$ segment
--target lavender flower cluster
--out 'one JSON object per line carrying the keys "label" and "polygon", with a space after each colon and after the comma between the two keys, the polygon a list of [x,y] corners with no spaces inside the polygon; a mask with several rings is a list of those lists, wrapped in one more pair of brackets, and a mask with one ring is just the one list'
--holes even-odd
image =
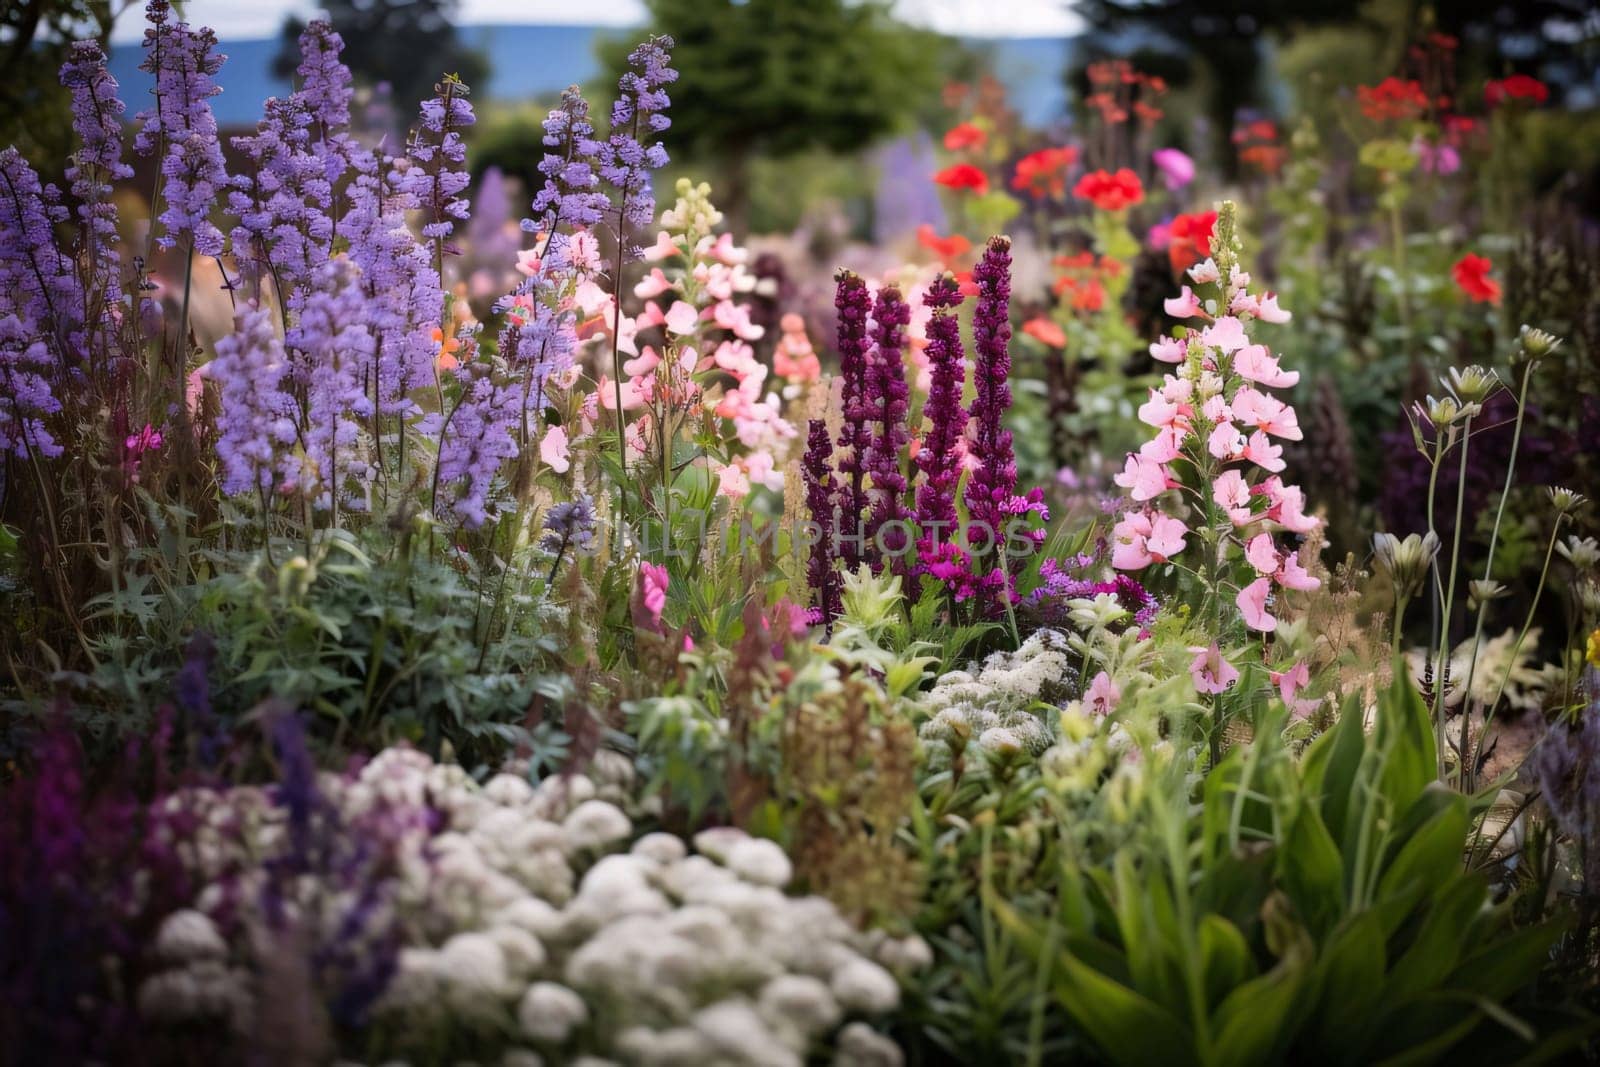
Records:
{"label": "lavender flower cluster", "polygon": [[[214,33],[179,19],[168,0],[148,0],[142,68],[156,79],[153,105],[138,115],[133,151],[157,159],[160,176],[152,206],[154,245],[184,257],[184,316],[196,257],[214,258],[234,301],[235,330],[216,344],[216,358],[196,368],[187,322],[159,324],[140,261],[124,262],[113,192],[131,172],[123,157],[122,102],[98,44],[77,44],[61,71],[81,146],[66,167],[76,214],[13,148],[0,152],[0,449],[49,461],[102,409],[112,411],[113,429],[146,422],[127,408],[145,402],[155,418],[210,419],[195,392],[202,382],[217,398],[215,425],[165,438],[215,443],[220,489],[299,514],[301,499],[321,512],[371,511],[376,491],[391,483],[432,485],[432,510],[471,528],[496,517],[505,468],[538,436],[546,380],[568,367],[578,342],[572,294],[595,279],[593,228],[611,220],[620,237],[653,221],[652,173],[667,161],[657,135],[668,128],[669,38],[654,38],[637,48],[621,81],[608,139],[596,136],[583,95],[571,88],[546,123],[545,181],[524,228],[540,235],[536,271],[496,308],[507,316],[497,352],[449,325],[454,317],[444,276],[450,238],[470,216],[464,131],[475,122],[466,84],[447,76],[424,104],[402,156],[362,143],[351,126],[352,75],[340,58],[345,43],[326,21],[313,21],[299,37],[298,89],[268,101],[255,131],[232,139],[239,170],[230,176],[211,105],[222,63]],[[177,372],[131,399],[124,373],[162,365]],[[71,246],[58,244],[57,231],[76,233]],[[420,238],[407,223],[420,216]],[[138,349],[158,345],[157,359]]]}

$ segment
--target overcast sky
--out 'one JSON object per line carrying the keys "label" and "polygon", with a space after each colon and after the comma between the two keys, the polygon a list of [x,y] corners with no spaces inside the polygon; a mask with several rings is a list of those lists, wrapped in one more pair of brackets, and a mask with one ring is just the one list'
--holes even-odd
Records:
{"label": "overcast sky", "polygon": [[[953,35],[1015,37],[1072,35],[1080,28],[1080,21],[1070,13],[1071,0],[894,0],[897,13],[905,19]],[[590,0],[578,5],[569,0],[460,0],[461,23],[565,24],[630,26],[644,22],[643,0]],[[307,15],[318,11],[316,0],[191,0],[183,5],[188,21],[213,27],[223,41],[275,37],[287,13]],[[131,5],[118,23],[112,38],[119,42],[136,42],[142,37],[142,5]]]}

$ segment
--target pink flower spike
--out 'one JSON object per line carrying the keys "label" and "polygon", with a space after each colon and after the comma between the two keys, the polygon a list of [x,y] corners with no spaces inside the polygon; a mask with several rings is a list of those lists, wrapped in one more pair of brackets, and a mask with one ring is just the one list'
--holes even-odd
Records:
{"label": "pink flower spike", "polygon": [[1150,355],[1156,360],[1167,363],[1176,364],[1182,364],[1187,356],[1187,343],[1179,339],[1168,337],[1164,337],[1149,346]]}
{"label": "pink flower spike", "polygon": [[1206,400],[1202,406],[1202,413],[1206,419],[1214,423],[1221,423],[1229,421],[1234,417],[1231,409],[1225,398],[1219,393]]}
{"label": "pink flower spike", "polygon": [[1268,612],[1267,607],[1271,592],[1271,578],[1261,577],[1242,588],[1236,598],[1236,603],[1248,628],[1262,632],[1271,632],[1276,629],[1277,619]]}
{"label": "pink flower spike", "polygon": [[1120,570],[1138,570],[1147,567],[1154,561],[1147,548],[1147,542],[1152,529],[1149,516],[1141,511],[1125,515],[1113,528],[1113,566]]}
{"label": "pink flower spike", "polygon": [[1159,392],[1152,389],[1149,400],[1139,408],[1137,414],[1140,421],[1149,426],[1160,429],[1173,426],[1180,418],[1182,410],[1178,404],[1168,400]]}
{"label": "pink flower spike", "polygon": [[1246,442],[1242,433],[1230,422],[1223,422],[1216,426],[1209,435],[1207,445],[1209,453],[1215,458],[1227,461],[1238,458],[1244,454],[1246,447]]}
{"label": "pink flower spike", "polygon": [[1231,512],[1235,509],[1243,508],[1247,510],[1249,506],[1249,488],[1240,472],[1234,469],[1230,469],[1221,473],[1214,482],[1212,488],[1212,497],[1215,503]]}
{"label": "pink flower spike", "polygon": [[668,331],[679,336],[684,336],[694,333],[699,319],[699,314],[692,304],[677,299],[666,313],[663,320]]}
{"label": "pink flower spike", "polygon": [[1131,498],[1141,502],[1150,500],[1164,492],[1173,485],[1164,465],[1130,453],[1127,459],[1124,471],[1113,478],[1116,485],[1129,490]]}
{"label": "pink flower spike", "polygon": [[563,426],[552,426],[544,434],[540,443],[540,455],[543,462],[558,474],[566,473],[570,466],[568,434]]}
{"label": "pink flower spike", "polygon": [[682,251],[676,244],[669,233],[665,231],[660,231],[657,236],[656,242],[651,246],[643,250],[642,257],[645,261],[652,262],[658,261],[668,258],[682,255]]}
{"label": "pink flower spike", "polygon": [[725,232],[719,236],[708,251],[710,256],[721,263],[731,266],[745,263],[748,258],[748,251],[735,245],[731,234]]}
{"label": "pink flower spike", "polygon": [[1301,591],[1308,591],[1320,588],[1320,579],[1309,574],[1300,564],[1297,553],[1286,553],[1280,568],[1275,577],[1279,584],[1285,588]]}
{"label": "pink flower spike", "polygon": [[1232,316],[1224,316],[1217,319],[1203,330],[1201,336],[1202,343],[1210,347],[1218,349],[1224,354],[1230,354],[1246,346],[1248,340],[1240,320]]}
{"label": "pink flower spike", "polygon": [[1202,314],[1202,310],[1198,297],[1192,292],[1188,286],[1183,286],[1179,297],[1165,299],[1164,304],[1164,311],[1171,317],[1181,319],[1193,317]]}
{"label": "pink flower spike", "polygon": [[1162,464],[1168,463],[1180,456],[1182,440],[1186,430],[1175,426],[1163,429],[1153,438],[1141,446],[1138,455],[1143,459]]}
{"label": "pink flower spike", "polygon": [[1251,434],[1240,456],[1272,473],[1280,472],[1285,469],[1286,464],[1282,457],[1282,447],[1272,443],[1264,432],[1257,430]]}
{"label": "pink flower spike", "polygon": [[1093,679],[1085,694],[1085,698],[1090,714],[1098,718],[1102,718],[1112,713],[1116,708],[1122,696],[1121,692],[1106,672],[1102,670]]}
{"label": "pink flower spike", "polygon": [[1271,683],[1277,687],[1283,702],[1295,719],[1306,719],[1320,704],[1320,700],[1307,700],[1297,699],[1298,692],[1308,686],[1310,681],[1309,670],[1305,662],[1300,662],[1288,671],[1280,672],[1269,672]]}
{"label": "pink flower spike", "polygon": [[1220,279],[1220,270],[1214,260],[1209,257],[1202,262],[1190,268],[1188,272],[1190,279],[1197,284],[1217,283]]}
{"label": "pink flower spike", "polygon": [[1163,562],[1182,553],[1185,547],[1185,537],[1188,528],[1179,520],[1165,515],[1157,514],[1152,517],[1152,531],[1147,541],[1147,549],[1153,559],[1159,562]]}
{"label": "pink flower spike", "polygon": [[1278,572],[1281,562],[1279,553],[1274,546],[1271,534],[1263,532],[1258,534],[1247,543],[1245,554],[1248,561],[1258,574],[1271,577]]}
{"label": "pink flower spike", "polygon": [[654,623],[659,624],[666,603],[669,575],[665,566],[644,562],[639,566],[639,580],[642,600],[645,608]]}
{"label": "pink flower spike", "polygon": [[721,495],[737,500],[747,496],[750,491],[750,484],[746,475],[736,462],[722,467],[716,472],[719,480],[718,491]]}
{"label": "pink flower spike", "polygon": [[652,268],[650,274],[636,285],[634,292],[639,299],[649,300],[674,289],[674,283],[667,278],[660,268]]}
{"label": "pink flower spike", "polygon": [[1248,425],[1255,426],[1267,434],[1296,442],[1304,437],[1294,409],[1276,398],[1259,392],[1247,385],[1237,390],[1233,402],[1234,416]]}
{"label": "pink flower spike", "polygon": [[1257,344],[1244,347],[1235,356],[1232,370],[1246,380],[1272,388],[1286,388],[1294,386],[1300,379],[1299,371],[1282,371],[1277,359],[1271,356],[1266,346]]}
{"label": "pink flower spike", "polygon": [[1238,670],[1223,656],[1217,643],[1213,642],[1209,647],[1192,648],[1196,655],[1189,668],[1196,690],[1201,693],[1214,695],[1222,693],[1240,678]]}
{"label": "pink flower spike", "polygon": [[1278,324],[1290,321],[1292,313],[1279,307],[1276,294],[1268,293],[1260,299],[1256,315],[1259,320],[1267,323]]}

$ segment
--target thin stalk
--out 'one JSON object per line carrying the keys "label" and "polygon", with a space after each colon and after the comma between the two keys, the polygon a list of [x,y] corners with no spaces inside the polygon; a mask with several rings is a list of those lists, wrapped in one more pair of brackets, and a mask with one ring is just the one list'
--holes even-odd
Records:
{"label": "thin stalk", "polygon": [[[1535,361],[1529,360],[1524,372],[1518,396],[1514,434],[1506,476],[1497,508],[1483,575],[1485,583],[1490,580],[1500,530],[1506,503],[1512,485],[1524,421],[1526,397]],[[1478,658],[1477,654],[1487,611],[1487,599],[1479,604],[1476,615],[1473,639],[1474,654],[1469,665],[1464,692],[1470,694]],[[1461,770],[1460,781],[1463,793],[1471,788],[1472,774],[1465,758]],[[1464,713],[1461,728],[1461,750],[1464,755],[1468,745],[1468,718]]]}
{"label": "thin stalk", "polygon": [[1541,571],[1540,578],[1518,637],[1513,646],[1506,671],[1502,675],[1493,700],[1485,707],[1485,717],[1480,739],[1486,732],[1493,717],[1494,709],[1499,703],[1509,682],[1511,671],[1509,664],[1514,664],[1532,625],[1547,579],[1549,567],[1565,515],[1559,515],[1552,529]]}

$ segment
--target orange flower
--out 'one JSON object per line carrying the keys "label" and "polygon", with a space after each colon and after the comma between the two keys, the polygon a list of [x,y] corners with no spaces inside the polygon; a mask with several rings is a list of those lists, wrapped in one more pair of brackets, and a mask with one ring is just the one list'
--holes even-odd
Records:
{"label": "orange flower", "polygon": [[1061,326],[1052,320],[1041,316],[1028,320],[1022,327],[1023,332],[1050,347],[1057,348],[1064,348],[1066,344],[1066,336]]}
{"label": "orange flower", "polygon": [[1066,173],[1076,162],[1078,153],[1076,148],[1068,146],[1041,149],[1023,157],[1017,162],[1011,182],[1012,189],[1027,192],[1037,200],[1047,196],[1059,198],[1064,195]]}
{"label": "orange flower", "polygon": [[1488,276],[1493,262],[1488,258],[1467,252],[1454,266],[1452,273],[1457,286],[1472,302],[1498,304],[1501,297],[1501,285]]}
{"label": "orange flower", "polygon": [[936,230],[929,224],[924,223],[917,229],[917,239],[919,244],[930,251],[941,260],[948,261],[956,259],[972,249],[971,242],[963,235],[955,234],[945,237],[939,236]]}
{"label": "orange flower", "polygon": [[969,122],[962,122],[945,133],[943,143],[946,149],[953,152],[980,147],[986,142],[987,134],[983,129]]}
{"label": "orange flower", "polygon": [[981,195],[988,191],[989,181],[988,176],[979,168],[969,163],[959,163],[941,170],[934,177],[934,182],[955,190],[970,190]]}
{"label": "orange flower", "polygon": [[1119,211],[1140,203],[1143,198],[1143,187],[1137,175],[1129,168],[1122,168],[1113,174],[1103,170],[1092,172],[1080,178],[1073,191],[1078,198],[1091,201],[1097,209],[1108,211]]}
{"label": "orange flower", "polygon": [[456,354],[460,350],[462,343],[459,337],[454,336],[446,337],[440,327],[434,327],[431,332],[432,340],[440,346],[436,361],[437,368],[441,371],[449,371],[455,369],[461,364]]}

